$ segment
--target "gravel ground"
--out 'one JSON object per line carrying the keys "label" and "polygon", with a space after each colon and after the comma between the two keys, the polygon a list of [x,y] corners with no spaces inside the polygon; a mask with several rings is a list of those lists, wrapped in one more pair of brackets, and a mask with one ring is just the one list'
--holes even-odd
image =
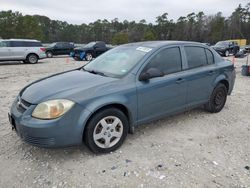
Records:
{"label": "gravel ground", "polygon": [[0,64],[0,99],[2,107],[0,112],[0,187],[127,187],[250,187],[250,88],[250,77],[244,77],[240,75],[240,68],[245,59],[236,59],[237,77],[233,94],[229,96],[224,110],[217,114],[210,114],[201,109],[196,109],[149,124],[138,127],[134,135],[128,135],[127,139],[119,150],[110,154],[102,155],[94,155],[84,145],[75,147],[56,149],[46,149],[34,147],[23,142],[10,127],[7,116],[10,106],[19,90],[29,83],[39,78],[55,73],[82,66],[84,62],[75,62],[65,56],[51,59],[46,59],[35,65],[22,64],[13,62]]}

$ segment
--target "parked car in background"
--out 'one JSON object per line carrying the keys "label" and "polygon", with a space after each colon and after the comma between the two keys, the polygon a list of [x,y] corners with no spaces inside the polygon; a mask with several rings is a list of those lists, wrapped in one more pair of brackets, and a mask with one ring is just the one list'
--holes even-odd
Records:
{"label": "parked car in background", "polygon": [[70,54],[74,49],[74,43],[66,42],[54,42],[56,43],[52,43],[49,47],[46,47],[46,54],[48,58],[51,58],[56,55],[70,55]]}
{"label": "parked car in background", "polygon": [[214,49],[215,50],[222,56],[228,57],[231,54],[235,55],[240,49],[239,44],[238,46],[237,42],[231,41],[221,41],[217,42],[214,46],[212,46]]}
{"label": "parked car in background", "polygon": [[91,42],[86,45],[82,47],[75,48],[71,55],[75,60],[85,60],[89,61],[97,57],[108,50],[112,48],[110,48],[106,46],[105,42],[99,41],[95,41],[97,42]]}
{"label": "parked car in background", "polygon": [[13,128],[22,139],[31,144],[44,147],[55,147],[80,144],[84,141],[93,152],[100,153],[111,152],[121,146],[126,137],[128,132],[133,132],[135,126],[155,120],[196,107],[203,106],[211,113],[216,113],[221,111],[226,103],[227,95],[230,95],[233,89],[235,78],[235,71],[233,63],[222,58],[208,46],[192,42],[166,41],[156,41],[154,42],[142,42],[122,45],[112,49],[80,68],[50,76],[32,83],[22,89],[14,101],[10,110],[9,119]]}
{"label": "parked car in background", "polygon": [[39,59],[41,59],[46,58],[45,49],[42,45],[40,41],[35,40],[21,39],[10,39],[6,40],[0,40],[0,61],[23,61],[24,63],[28,63],[33,64],[37,63]]}

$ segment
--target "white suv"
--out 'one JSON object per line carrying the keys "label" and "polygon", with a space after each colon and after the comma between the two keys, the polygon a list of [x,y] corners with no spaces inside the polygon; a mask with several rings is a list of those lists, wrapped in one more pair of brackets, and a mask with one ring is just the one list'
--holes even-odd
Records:
{"label": "white suv", "polygon": [[36,40],[18,39],[9,39],[7,40],[0,40],[0,61],[23,61],[24,63],[28,63],[33,64],[37,63],[39,59],[47,58],[45,53],[46,49],[42,46],[41,42]]}

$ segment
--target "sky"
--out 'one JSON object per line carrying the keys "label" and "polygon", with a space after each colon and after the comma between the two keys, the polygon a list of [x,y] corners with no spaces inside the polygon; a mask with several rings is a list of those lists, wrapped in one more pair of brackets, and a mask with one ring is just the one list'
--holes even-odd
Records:
{"label": "sky", "polygon": [[24,14],[35,15],[33,14],[43,15],[55,20],[66,21],[72,24],[78,24],[94,22],[98,19],[106,19],[110,21],[115,18],[117,18],[121,21],[126,20],[131,21],[133,20],[138,21],[145,19],[149,23],[154,23],[157,16],[161,15],[166,12],[169,14],[169,19],[177,20],[181,16],[185,16],[192,12],[199,13],[197,12],[202,11],[207,15],[215,14],[218,12],[222,12],[224,16],[229,16],[240,3],[244,6],[250,1],[248,0],[66,0],[68,1],[58,0],[0,0],[0,10],[7,10],[18,11]]}

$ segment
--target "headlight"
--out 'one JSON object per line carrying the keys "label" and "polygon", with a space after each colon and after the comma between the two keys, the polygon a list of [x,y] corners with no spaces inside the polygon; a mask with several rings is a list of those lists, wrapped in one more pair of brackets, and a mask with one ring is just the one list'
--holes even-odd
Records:
{"label": "headlight", "polygon": [[60,99],[56,100],[52,100],[44,102],[41,103],[37,105],[32,114],[33,117],[40,119],[54,119],[59,117],[66,113],[67,111],[71,109],[74,104],[74,102],[64,99]]}

